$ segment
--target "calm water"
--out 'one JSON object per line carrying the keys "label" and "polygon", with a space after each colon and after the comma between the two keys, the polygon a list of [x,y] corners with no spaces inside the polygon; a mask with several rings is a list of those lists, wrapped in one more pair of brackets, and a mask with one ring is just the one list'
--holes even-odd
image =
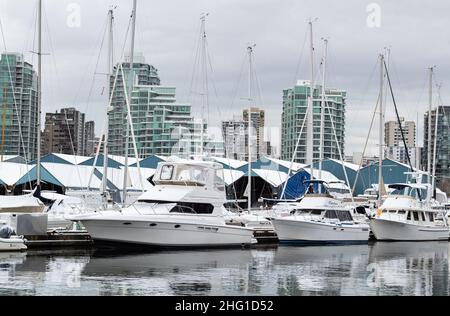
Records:
{"label": "calm water", "polygon": [[248,295],[450,295],[449,256],[449,242],[438,243],[379,243],[363,246],[285,247],[245,250],[177,251],[136,254],[130,253],[120,255],[96,251],[86,252],[30,252],[26,254],[0,254],[0,295],[231,295],[235,296]]}

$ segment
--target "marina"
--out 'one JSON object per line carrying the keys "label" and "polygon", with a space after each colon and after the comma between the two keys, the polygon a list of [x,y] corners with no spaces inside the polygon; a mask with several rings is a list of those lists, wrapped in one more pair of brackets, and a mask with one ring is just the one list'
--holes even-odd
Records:
{"label": "marina", "polygon": [[[83,45],[66,50],[80,56],[72,70],[56,71],[66,63],[57,63],[51,34],[53,17],[46,14],[50,8],[46,0],[34,0],[32,34],[29,34],[30,53],[9,51],[8,40],[17,45],[18,31],[4,29],[1,15],[0,102],[0,296],[410,296],[450,296],[450,118],[441,81],[446,68],[422,68],[428,101],[415,97],[417,114],[403,97],[405,87],[419,84],[418,69],[413,79],[398,77],[395,56],[402,56],[383,43],[355,57],[335,58],[344,48],[356,45],[339,41],[349,37],[334,33],[338,29],[311,16],[302,22],[305,34],[300,54],[295,52],[298,42],[287,41],[270,55],[267,38],[261,48],[247,39],[239,48],[242,60],[240,72],[234,50],[240,34],[224,49],[214,51],[226,42],[215,17],[206,11],[195,12],[195,22],[184,23],[183,35],[166,34],[166,29],[152,24],[154,11],[145,1],[131,0],[120,6],[104,2],[92,16],[103,17],[89,21],[90,29],[79,34]],[[193,37],[192,24],[200,26],[196,32],[193,68],[185,73],[183,92],[177,94],[182,69],[176,62],[186,66],[186,43],[177,42],[177,49],[162,49],[168,40]],[[355,98],[354,89],[368,74],[369,64],[352,66],[370,55],[375,63],[364,93]],[[80,8],[79,19],[67,19],[63,38],[82,29]],[[92,46],[90,65],[84,67],[81,46]],[[292,68],[294,51],[299,61],[296,69],[271,69],[287,60]],[[8,26],[21,25],[22,14],[11,21],[8,14]],[[78,81],[81,86],[62,89],[59,84]],[[160,65],[176,84],[167,80],[154,65]],[[410,64],[399,64],[403,74],[413,70]],[[262,82],[258,74],[260,60],[264,63]],[[60,81],[57,73],[75,75]],[[68,44],[65,40],[54,44],[61,49]],[[423,126],[419,126],[419,110],[424,116]],[[63,103],[72,105],[52,112]],[[165,40],[153,41],[161,32]],[[221,55],[216,65],[213,52]],[[152,65],[146,61],[145,55],[152,56]],[[284,27],[284,16],[276,28]],[[74,70],[85,70],[83,78]],[[67,101],[76,90],[73,103]],[[295,18],[286,24],[298,25]],[[234,96],[226,101],[221,94]],[[87,113],[96,119],[87,122]],[[184,302],[179,309],[192,307]],[[223,84],[216,85],[217,76]]]}

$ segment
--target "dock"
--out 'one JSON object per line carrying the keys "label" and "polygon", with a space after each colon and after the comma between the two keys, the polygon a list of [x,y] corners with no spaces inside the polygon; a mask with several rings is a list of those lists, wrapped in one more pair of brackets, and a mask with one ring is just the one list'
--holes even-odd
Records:
{"label": "dock", "polygon": [[94,243],[90,235],[85,231],[51,231],[46,235],[24,236],[26,240],[25,245],[30,249],[37,249],[60,248],[64,248],[68,247],[75,248],[89,248],[93,247]]}

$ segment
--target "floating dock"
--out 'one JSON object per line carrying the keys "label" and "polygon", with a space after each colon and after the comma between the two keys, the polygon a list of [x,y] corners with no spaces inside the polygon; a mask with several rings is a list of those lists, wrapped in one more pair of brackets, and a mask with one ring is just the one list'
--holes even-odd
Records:
{"label": "floating dock", "polygon": [[63,248],[69,247],[74,248],[89,248],[93,247],[94,243],[91,237],[87,232],[83,231],[52,231],[45,235],[25,236],[26,242],[25,241],[26,246],[30,249],[34,249]]}

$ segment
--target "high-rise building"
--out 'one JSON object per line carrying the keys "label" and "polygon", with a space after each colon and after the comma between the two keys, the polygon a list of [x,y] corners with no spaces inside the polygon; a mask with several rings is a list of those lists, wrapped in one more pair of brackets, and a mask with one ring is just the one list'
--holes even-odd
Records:
{"label": "high-rise building", "polygon": [[93,121],[89,121],[85,123],[85,150],[84,155],[87,156],[91,156],[95,154],[95,145],[96,141],[95,134],[95,122]]}
{"label": "high-rise building", "polygon": [[19,155],[27,158],[28,161],[35,159],[37,155],[38,121],[38,108],[37,75],[31,64],[25,61],[23,55],[16,53],[2,53],[0,60],[0,119],[1,135],[0,154],[7,155]]}
{"label": "high-rise building", "polygon": [[[222,122],[222,133],[224,141],[225,157],[231,159],[244,161],[248,161],[249,158],[248,145],[249,144],[248,139],[249,134],[248,129],[248,120],[244,120],[236,116],[233,120],[225,121]],[[256,146],[251,146],[253,160],[257,160],[257,150]],[[251,142],[254,144],[257,142]]]}
{"label": "high-rise building", "polygon": [[[109,126],[108,145],[110,154],[121,156],[125,155],[127,127],[127,110],[125,96],[124,85],[121,71],[118,72],[119,64],[114,67],[113,74],[110,79],[110,95],[113,90],[114,84],[116,81],[116,85],[112,99],[112,104],[113,109],[109,113]],[[152,86],[160,86],[160,81],[157,69],[149,64],[145,63],[145,58],[141,55],[135,55],[133,66],[134,74],[133,81],[135,85]],[[130,81],[130,57],[128,56],[122,64],[123,71],[127,85],[128,90],[132,81]],[[148,103],[147,100],[139,100],[143,102],[141,109],[145,112],[146,108],[144,103]]]}
{"label": "high-rise building", "polygon": [[[407,152],[408,153],[413,167],[418,168],[420,167],[420,162],[417,154],[418,150],[416,146],[416,124],[412,121],[407,121],[403,118],[400,118],[400,125],[398,121],[390,121],[385,123],[385,154],[386,158],[395,160],[405,164],[409,164]],[[401,130],[403,130],[403,134],[405,138],[407,149],[405,148]]]}
{"label": "high-rise building", "polygon": [[436,144],[437,142],[436,151],[437,155],[436,160],[436,171],[437,185],[448,193],[450,193],[450,106],[438,106],[439,113],[438,118],[437,130],[435,129],[436,123],[436,109],[432,110],[431,115],[432,128],[431,135],[432,143],[428,144],[429,127],[428,129],[429,115],[429,111],[425,112],[424,119],[425,132],[424,139],[424,146],[422,154],[422,162],[424,169],[428,164],[428,152],[431,151],[431,156],[433,159],[435,139],[437,134]]}
{"label": "high-rise building", "polygon": [[85,114],[80,112],[74,108],[65,108],[53,113],[47,113],[45,119],[45,128],[42,134],[42,145],[41,149],[43,155],[51,153],[56,153],[72,155],[85,155],[85,149],[86,140],[85,135]]}
{"label": "high-rise building", "polygon": [[[140,157],[145,158],[152,155],[175,155],[183,157],[197,156],[202,150],[202,138],[204,147],[207,142],[207,136],[201,137],[202,132],[206,135],[207,125],[199,121],[195,120],[191,114],[191,105],[177,102],[176,97],[176,87],[162,86],[156,68],[146,63],[142,55],[135,57],[134,69],[135,75],[130,107],[137,148]],[[126,152],[127,128],[127,111],[122,74],[119,73],[112,104],[113,109],[109,114],[109,152],[113,155],[123,156]],[[128,155],[133,157],[134,151],[131,133],[129,131],[128,148]],[[125,78],[129,76],[129,63],[123,63]],[[115,76],[111,76],[111,90],[114,84]]]}
{"label": "high-rise building", "polygon": [[[310,93],[310,81],[305,80],[298,81],[295,87],[283,91],[282,135],[281,150],[281,159],[290,161],[294,157],[295,162],[302,163],[306,163],[307,157],[307,125],[305,124],[300,140],[299,147],[294,156],[295,148],[300,134],[307,110]],[[332,121],[330,118],[329,111],[325,110],[324,135],[324,159],[340,159],[339,151],[339,147],[343,155],[345,150],[346,99],[347,95],[346,91],[334,89],[325,89],[326,101],[331,113]],[[313,93],[313,124],[314,128],[313,135],[313,157],[316,162],[320,159],[321,105],[322,101],[322,86],[315,86]],[[333,123],[335,130],[333,132]]]}
{"label": "high-rise building", "polygon": [[[265,123],[265,111],[261,109],[257,108],[250,108],[251,115],[252,131],[253,135],[256,139],[256,141],[252,146],[256,146],[256,153],[258,160],[261,155],[267,155],[267,150],[265,147],[265,137],[264,133]],[[245,109],[243,112],[243,120],[248,122],[249,118],[248,117],[248,113],[249,109]]]}

